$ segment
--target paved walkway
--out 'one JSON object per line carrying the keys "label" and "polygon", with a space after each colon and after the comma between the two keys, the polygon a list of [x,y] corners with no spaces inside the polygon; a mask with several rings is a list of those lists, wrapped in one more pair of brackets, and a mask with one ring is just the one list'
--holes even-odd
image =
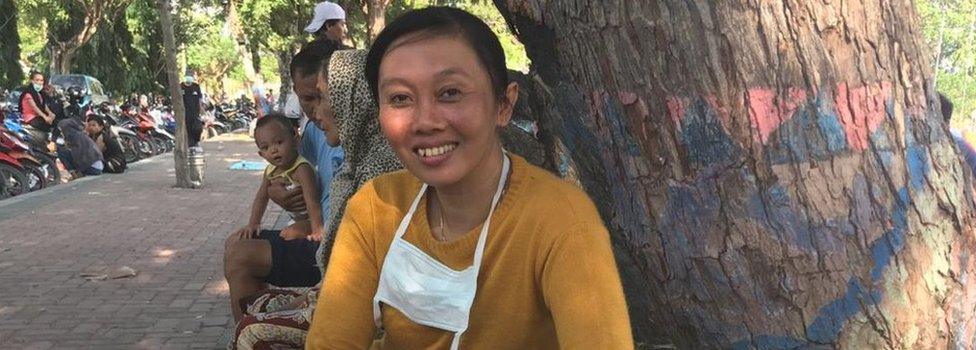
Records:
{"label": "paved walkway", "polygon": [[[253,194],[259,183],[260,172],[228,170],[229,164],[238,160],[259,160],[253,142],[241,135],[224,135],[203,144],[207,151],[204,189],[173,189],[172,153],[135,163],[125,174],[91,177],[0,202],[0,349],[101,349],[105,348],[148,349],[223,348],[232,334],[227,285],[222,273],[223,241],[227,234],[244,223]],[[124,265],[139,271],[135,277],[94,281],[81,278],[82,273],[112,274]],[[270,209],[264,223],[269,226],[278,212]]]}

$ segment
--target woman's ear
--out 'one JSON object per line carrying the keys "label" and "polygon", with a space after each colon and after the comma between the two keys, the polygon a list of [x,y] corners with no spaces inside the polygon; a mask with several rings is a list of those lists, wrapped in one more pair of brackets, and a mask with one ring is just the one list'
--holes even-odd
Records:
{"label": "woman's ear", "polygon": [[511,82],[507,87],[501,102],[497,121],[496,122],[498,127],[505,127],[511,119],[514,110],[514,106],[517,102],[519,94],[519,85],[515,82]]}

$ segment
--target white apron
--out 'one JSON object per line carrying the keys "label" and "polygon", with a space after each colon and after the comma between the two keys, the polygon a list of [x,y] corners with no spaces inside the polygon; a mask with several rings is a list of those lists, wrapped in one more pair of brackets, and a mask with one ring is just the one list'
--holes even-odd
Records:
{"label": "white apron", "polygon": [[490,221],[506,183],[510,167],[510,161],[506,153],[503,157],[502,172],[492,202],[488,217],[481,230],[471,266],[461,271],[456,271],[436,260],[402,238],[428,186],[424,184],[398,228],[382,266],[377,291],[373,300],[373,313],[376,326],[382,328],[381,302],[397,310],[416,323],[453,332],[452,350],[458,349],[461,336],[468,327],[470,310],[476,294],[478,276],[480,269]]}

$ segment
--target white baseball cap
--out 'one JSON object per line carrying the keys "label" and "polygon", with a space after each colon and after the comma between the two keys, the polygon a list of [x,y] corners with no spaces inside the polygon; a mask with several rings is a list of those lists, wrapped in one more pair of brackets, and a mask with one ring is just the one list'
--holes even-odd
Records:
{"label": "white baseball cap", "polygon": [[317,4],[314,9],[313,19],[305,29],[306,32],[313,33],[317,32],[327,20],[338,19],[345,20],[346,16],[345,12],[338,4],[331,2],[325,1]]}

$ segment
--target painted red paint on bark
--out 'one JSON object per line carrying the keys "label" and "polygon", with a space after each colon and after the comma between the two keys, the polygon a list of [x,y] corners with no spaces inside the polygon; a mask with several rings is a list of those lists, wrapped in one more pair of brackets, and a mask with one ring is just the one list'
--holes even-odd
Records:
{"label": "painted red paint on bark", "polygon": [[786,96],[777,96],[777,91],[766,88],[753,88],[748,91],[749,116],[752,128],[755,132],[753,135],[753,139],[764,144],[768,141],[769,135],[783,123],[791,119],[797,108],[804,103],[807,97],[806,91],[798,88],[789,88],[787,92]]}
{"label": "painted red paint on bark", "polygon": [[836,90],[835,101],[841,124],[843,125],[848,144],[854,151],[860,151],[867,148],[870,135],[879,126],[886,116],[886,102],[891,98],[891,82],[882,82],[881,83],[864,86],[851,89],[844,83],[839,84]]}

